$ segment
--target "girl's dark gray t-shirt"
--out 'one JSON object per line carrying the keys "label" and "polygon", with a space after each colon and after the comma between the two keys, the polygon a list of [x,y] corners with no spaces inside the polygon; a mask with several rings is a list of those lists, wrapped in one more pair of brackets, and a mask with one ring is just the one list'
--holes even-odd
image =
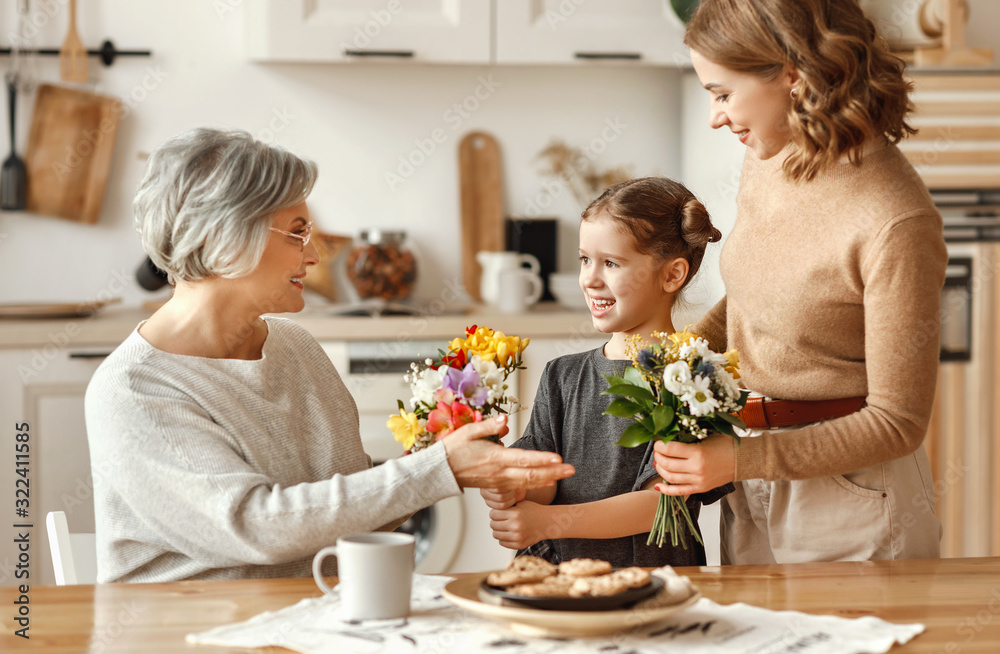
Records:
{"label": "girl's dark gray t-shirt", "polygon": [[[528,425],[522,437],[512,447],[557,453],[576,468],[576,475],[559,481],[553,505],[570,505],[591,502],[638,490],[648,481],[658,476],[653,464],[653,442],[632,449],[614,445],[631,420],[602,414],[614,398],[600,394],[609,387],[604,375],[621,375],[628,361],[606,359],[602,347],[587,352],[562,356],[546,364],[535,399]],[[685,546],[672,547],[669,541],[662,548],[646,544],[648,532],[632,536],[608,539],[563,539],[543,541],[518,553],[538,555],[556,563],[574,558],[595,558],[610,561],[615,567],[676,565],[706,565],[705,548],[689,536]],[[696,527],[701,504],[714,502],[733,489],[728,486],[689,498],[687,504]]]}

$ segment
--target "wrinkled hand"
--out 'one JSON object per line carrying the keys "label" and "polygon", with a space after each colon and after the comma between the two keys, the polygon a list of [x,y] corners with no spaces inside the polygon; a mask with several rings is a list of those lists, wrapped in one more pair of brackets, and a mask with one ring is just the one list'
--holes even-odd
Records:
{"label": "wrinkled hand", "polygon": [[501,546],[511,549],[524,549],[546,538],[545,529],[553,523],[547,516],[548,506],[529,501],[524,501],[512,507],[504,510],[492,510],[490,514],[493,536]]}
{"label": "wrinkled hand", "polygon": [[717,433],[696,444],[657,441],[654,445],[654,459],[656,471],[670,484],[657,484],[655,489],[666,495],[683,496],[705,492],[733,481],[735,477],[735,441],[732,437]]}
{"label": "wrinkled hand", "polygon": [[459,485],[463,488],[470,487],[487,488],[505,491],[553,486],[559,480],[574,475],[576,470],[570,464],[563,464],[560,456],[553,453],[507,448],[482,439],[492,435],[503,435],[507,433],[506,416],[500,416],[496,418],[466,425],[448,435],[441,441],[447,452],[448,462]]}
{"label": "wrinkled hand", "polygon": [[482,488],[480,492],[487,505],[492,509],[503,510],[511,507],[525,499],[527,493],[526,489],[519,489],[504,491],[497,489],[488,489]]}

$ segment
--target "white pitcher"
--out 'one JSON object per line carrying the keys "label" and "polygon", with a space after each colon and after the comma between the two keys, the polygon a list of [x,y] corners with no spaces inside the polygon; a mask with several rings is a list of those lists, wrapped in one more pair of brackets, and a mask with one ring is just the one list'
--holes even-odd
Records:
{"label": "white pitcher", "polygon": [[480,296],[483,302],[494,306],[498,306],[499,296],[499,282],[501,271],[522,269],[529,276],[537,281],[536,288],[542,288],[542,281],[539,275],[540,265],[536,257],[530,254],[523,254],[515,252],[497,252],[481,251],[475,256],[482,269],[480,281]]}

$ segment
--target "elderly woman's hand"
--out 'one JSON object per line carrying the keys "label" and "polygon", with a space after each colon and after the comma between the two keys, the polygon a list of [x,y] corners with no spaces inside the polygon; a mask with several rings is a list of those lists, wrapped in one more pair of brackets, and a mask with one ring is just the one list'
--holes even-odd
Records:
{"label": "elderly woman's hand", "polygon": [[451,433],[441,441],[445,447],[449,464],[460,486],[504,490],[553,486],[556,481],[573,475],[576,471],[570,464],[563,464],[560,456],[553,453],[506,448],[482,439],[492,435],[502,435],[507,432],[505,415],[497,418],[467,425]]}

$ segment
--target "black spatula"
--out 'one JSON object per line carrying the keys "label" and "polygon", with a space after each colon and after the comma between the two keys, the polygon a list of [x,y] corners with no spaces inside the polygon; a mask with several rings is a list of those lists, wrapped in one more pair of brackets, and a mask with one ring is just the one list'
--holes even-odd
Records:
{"label": "black spatula", "polygon": [[15,121],[17,86],[17,75],[7,74],[5,78],[8,91],[8,98],[10,122],[10,134],[11,152],[0,169],[0,209],[13,211],[26,209],[26,183],[27,179],[25,164],[16,154],[15,141]]}

